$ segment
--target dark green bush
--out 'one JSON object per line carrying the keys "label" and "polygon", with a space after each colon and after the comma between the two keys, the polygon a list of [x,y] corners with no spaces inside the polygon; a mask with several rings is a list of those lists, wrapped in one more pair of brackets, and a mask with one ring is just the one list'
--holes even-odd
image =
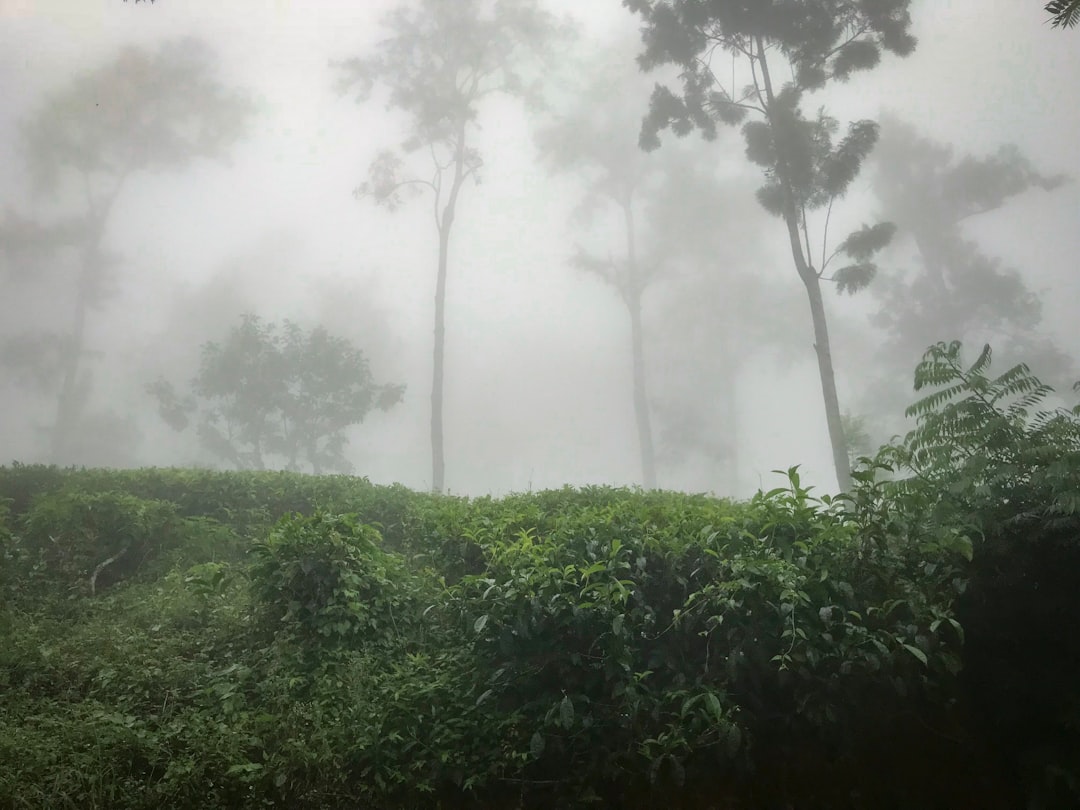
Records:
{"label": "dark green bush", "polygon": [[17,542],[18,567],[30,582],[41,581],[70,594],[95,594],[119,582],[127,580],[156,562],[169,550],[181,545],[183,527],[173,503],[157,500],[146,500],[121,492],[88,493],[76,491],[62,491],[38,497],[23,519]]}
{"label": "dark green bush", "polygon": [[[920,427],[858,470],[852,494],[817,499],[790,469],[786,485],[739,504],[705,497],[596,487],[470,500],[375,487],[360,479],[183,471],[0,471],[14,510],[7,582],[57,596],[86,591],[87,572],[115,553],[116,538],[151,537],[146,516],[171,514],[187,535],[166,548],[150,543],[145,565],[124,575],[125,588],[99,586],[98,598],[73,600],[64,615],[26,601],[2,607],[0,658],[0,806],[502,808],[587,807],[755,808],[1074,807],[1080,762],[1080,697],[1074,676],[1080,649],[1066,629],[1077,624],[1080,465],[1075,411],[1027,412],[1047,392],[1022,369],[994,379],[958,364],[958,348],[939,347],[920,370],[921,385],[942,388],[915,407]],[[42,529],[82,527],[95,497],[114,505],[91,513],[113,516],[54,560],[40,547]],[[159,513],[144,505],[150,495],[166,502]]]}
{"label": "dark green bush", "polygon": [[418,578],[411,574],[397,555],[381,549],[381,535],[376,528],[360,523],[356,515],[333,515],[318,510],[312,516],[294,515],[281,519],[264,542],[255,543],[253,550],[255,560],[250,569],[252,591],[262,624],[279,640],[312,652],[387,646],[411,636],[417,622]]}

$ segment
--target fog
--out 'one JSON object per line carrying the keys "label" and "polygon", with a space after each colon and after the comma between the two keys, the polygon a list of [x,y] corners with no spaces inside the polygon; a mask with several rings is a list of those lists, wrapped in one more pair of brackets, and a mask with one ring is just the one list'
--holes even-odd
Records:
{"label": "fog", "polygon": [[[407,139],[410,121],[377,85],[367,102],[339,90],[337,62],[371,54],[388,33],[382,22],[397,1],[161,0],[152,4],[102,0],[0,0],[0,331],[0,460],[107,466],[233,466],[204,447],[192,426],[181,432],[168,426],[147,386],[161,378],[188,392],[206,342],[223,342],[245,313],[339,336],[365,352],[376,383],[405,385],[401,403],[372,410],[348,431],[344,456],[355,475],[425,490],[433,485],[430,433],[434,302],[438,244],[430,195],[407,199],[395,212],[353,195],[378,153]],[[606,130],[604,151],[635,147],[652,86],[672,71],[642,76],[636,64],[639,21],[616,0],[545,0],[568,33],[542,64],[522,67],[546,102],[529,104],[495,93],[481,100],[472,144],[483,158],[478,182],[463,185],[450,241],[447,284],[444,428],[447,492],[474,495],[587,484],[637,485],[643,483],[628,306],[616,287],[574,260],[583,253],[622,262],[627,246],[620,210],[608,200],[585,205],[597,171],[554,166],[541,135],[583,109],[625,124]],[[743,497],[777,482],[771,471],[801,464],[805,478],[826,492],[837,487],[806,294],[794,270],[784,223],[757,204],[762,171],[750,162],[738,127],[721,127],[716,141],[664,132],[636,198],[637,254],[660,269],[641,294],[644,364],[658,487]],[[866,117],[882,121],[880,142],[829,219],[836,238],[892,215],[879,192],[886,142],[906,128],[962,157],[986,158],[1011,143],[1041,176],[1080,178],[1079,32],[1051,29],[1038,3],[915,0],[911,9],[918,46],[906,59],[885,53],[880,65],[804,99],[807,116],[823,106],[841,125]],[[56,353],[29,349],[44,334],[67,335],[78,289],[79,251],[25,243],[28,223],[54,224],[81,210],[78,188],[45,193],[35,186],[26,127],[54,96],[132,47],[150,55],[199,40],[213,56],[213,81],[250,107],[242,133],[220,156],[130,172],[106,213],[100,248],[109,269],[86,316],[77,435],[57,445],[59,376]],[[1080,182],[1034,185],[957,224],[958,233],[998,269],[1015,269],[1028,309],[1023,317],[1005,318],[1011,286],[988,303],[952,285],[956,308],[983,313],[966,325],[926,320],[925,341],[963,339],[972,360],[985,340],[1001,353],[995,369],[1023,360],[1067,392],[1079,352]],[[863,422],[869,446],[903,429],[920,332],[893,346],[876,313],[906,299],[895,285],[923,262],[913,228],[900,223],[869,287],[849,296],[824,286],[840,407]],[[102,104],[125,114],[122,79]],[[407,173],[430,176],[421,151],[407,158]],[[598,76],[619,88],[587,99]],[[907,160],[894,137],[894,160]]]}

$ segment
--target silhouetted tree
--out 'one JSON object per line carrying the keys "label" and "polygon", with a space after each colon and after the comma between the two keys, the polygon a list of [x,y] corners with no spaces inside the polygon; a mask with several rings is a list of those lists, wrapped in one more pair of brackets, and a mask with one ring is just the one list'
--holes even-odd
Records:
{"label": "silhouetted tree", "polygon": [[[558,29],[553,18],[533,0],[497,0],[493,3],[476,0],[425,0],[394,10],[385,20],[391,35],[380,43],[371,56],[338,62],[341,90],[357,89],[359,102],[368,100],[376,84],[386,88],[389,107],[403,110],[410,118],[410,135],[399,150],[380,151],[370,166],[368,179],[355,190],[356,197],[368,197],[392,211],[402,203],[404,194],[426,190],[433,194],[434,221],[438,235],[431,407],[432,491],[444,490],[443,407],[445,339],[445,307],[450,239],[462,189],[470,178],[475,181],[483,160],[471,141],[479,124],[481,102],[498,93],[521,97],[532,93],[521,69],[524,58],[540,55]],[[408,156],[422,152],[432,162],[427,174],[407,174],[402,155]]]}
{"label": "silhouetted tree", "polygon": [[57,408],[51,431],[51,458],[64,461],[80,428],[91,389],[90,372],[85,368],[87,323],[93,310],[102,306],[122,259],[107,248],[106,237],[114,205],[132,176],[140,172],[182,169],[197,159],[223,159],[242,134],[251,109],[248,101],[218,83],[211,53],[197,41],[185,40],[166,44],[155,52],[127,48],[105,65],[75,78],[68,86],[52,95],[23,126],[21,147],[37,193],[68,213],[49,222],[10,212],[0,226],[0,239],[9,255],[12,272],[25,272],[31,259],[57,265],[62,251],[75,254],[74,308],[68,332],[22,339],[23,353],[8,354],[7,360],[40,363],[47,355],[54,367]]}
{"label": "silhouetted tree", "polygon": [[309,332],[286,320],[281,328],[248,314],[223,343],[204,343],[200,370],[192,382],[192,394],[180,395],[168,381],[160,378],[147,388],[157,400],[161,416],[172,428],[184,431],[195,417],[200,441],[213,454],[240,469],[265,469],[267,455],[281,456],[287,469],[298,470],[303,459],[315,474],[331,471],[348,472],[351,468],[344,455],[347,428],[362,422],[373,408],[387,409],[402,400],[404,385],[376,385],[364,352],[319,327]]}
{"label": "silhouetted tree", "polygon": [[[877,269],[871,257],[891,239],[892,225],[882,222],[853,232],[828,254],[828,223],[833,203],[844,195],[876,141],[877,128],[873,121],[855,121],[838,144],[833,142],[839,123],[821,111],[811,120],[799,108],[805,94],[878,64],[882,50],[906,56],[914,47],[907,0],[856,2],[849,0],[814,0],[796,3],[765,3],[754,0],[720,0],[706,4],[696,0],[624,0],[624,5],[642,16],[644,50],[638,62],[646,70],[670,63],[681,69],[682,90],[678,95],[665,85],[657,85],[639,140],[644,149],[658,148],[660,131],[670,128],[679,136],[698,128],[707,138],[715,137],[718,123],[737,124],[754,114],[757,118],[743,125],[748,159],[763,169],[766,183],[757,192],[762,206],[785,221],[794,263],[809,300],[826,415],[838,483],[845,491],[851,484],[850,472],[820,281],[834,280],[842,291],[855,291],[869,283]],[[746,67],[747,84],[741,88],[723,86],[717,58],[722,50]],[[808,213],[824,209],[819,265],[815,267]],[[790,67],[791,80],[780,85],[773,72],[778,60]],[[825,277],[830,262],[843,255],[851,262]]]}
{"label": "silhouetted tree", "polygon": [[931,343],[959,340],[971,346],[993,341],[1006,363],[1027,362],[1041,374],[1057,379],[1070,369],[1070,360],[1039,331],[1043,305],[1018,272],[987,255],[964,234],[964,226],[973,219],[998,209],[1030,189],[1056,189],[1066,178],[1041,174],[1014,146],[1006,146],[985,157],[956,156],[953,149],[919,134],[914,128],[895,119],[884,119],[880,143],[872,159],[872,184],[884,217],[896,223],[900,236],[910,236],[918,252],[919,265],[914,272],[885,279],[873,289],[882,305],[874,320],[888,335],[875,364],[884,372],[873,386],[874,410],[890,410],[910,399],[910,389],[898,386]]}

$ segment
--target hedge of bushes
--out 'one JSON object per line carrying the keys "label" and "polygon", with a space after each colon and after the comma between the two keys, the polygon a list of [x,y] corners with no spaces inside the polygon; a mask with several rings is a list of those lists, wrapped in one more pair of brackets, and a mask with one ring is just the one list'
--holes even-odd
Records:
{"label": "hedge of bushes", "polygon": [[989,379],[980,366],[960,367],[953,348],[943,346],[923,370],[951,394],[915,406],[919,429],[865,462],[850,496],[816,498],[790,469],[779,488],[739,503],[701,496],[595,487],[472,500],[431,496],[351,478],[181,470],[85,471],[23,466],[0,468],[0,552],[3,556],[0,662],[0,807],[285,807],[956,808],[1073,807],[1080,799],[1079,641],[1080,521],[1070,493],[1080,492],[1080,429],[1075,411],[1029,411],[1033,382],[1023,374]]}

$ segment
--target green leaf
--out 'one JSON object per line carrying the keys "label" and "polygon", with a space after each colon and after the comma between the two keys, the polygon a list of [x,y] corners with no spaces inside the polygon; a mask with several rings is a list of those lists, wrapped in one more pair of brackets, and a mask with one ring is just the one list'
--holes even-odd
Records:
{"label": "green leaf", "polygon": [[706,701],[714,719],[718,721],[723,720],[723,710],[720,702],[715,693],[709,692],[706,697]]}
{"label": "green leaf", "polygon": [[612,621],[612,631],[615,636],[620,636],[622,632],[624,621],[624,615],[619,613]]}
{"label": "green leaf", "polygon": [[928,665],[928,660],[926,655],[922,650],[915,646],[907,644],[902,644],[903,648],[920,661],[924,666]]}
{"label": "green leaf", "polygon": [[569,696],[564,696],[559,707],[559,716],[562,727],[568,729],[573,725],[575,713],[573,704]]}
{"label": "green leaf", "polygon": [[484,614],[475,620],[474,625],[474,632],[481,633],[485,628],[489,618],[489,614]]}
{"label": "green leaf", "polygon": [[538,759],[543,753],[545,749],[545,740],[542,734],[538,731],[531,736],[529,748],[530,754],[534,759]]}

